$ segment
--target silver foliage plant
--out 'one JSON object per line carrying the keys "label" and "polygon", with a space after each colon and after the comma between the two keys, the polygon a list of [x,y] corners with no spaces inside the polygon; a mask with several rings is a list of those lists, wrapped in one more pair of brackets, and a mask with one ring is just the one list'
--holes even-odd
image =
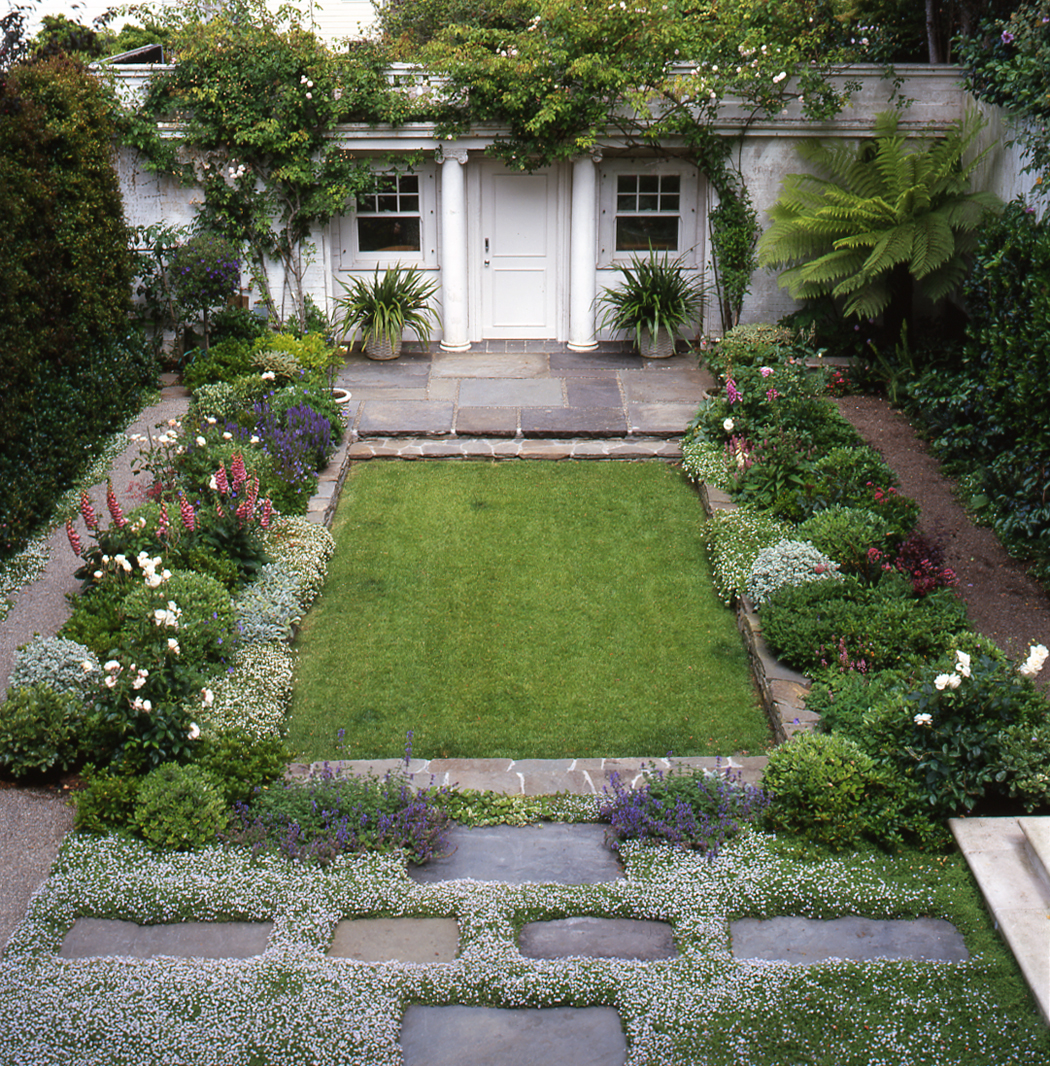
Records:
{"label": "silver foliage plant", "polygon": [[235,599],[235,607],[240,640],[250,642],[280,640],[290,640],[293,634],[293,627],[301,621],[303,611],[300,601],[300,583],[298,574],[285,562],[265,564],[258,572],[254,581],[247,585]]}
{"label": "silver foliage plant", "polygon": [[103,675],[96,655],[87,647],[71,640],[50,636],[45,637],[37,635],[16,653],[14,667],[9,680],[10,691],[43,683],[57,693],[70,693],[85,700],[96,690]]}
{"label": "silver foliage plant", "polygon": [[811,542],[786,539],[782,539],[775,544],[762,550],[755,559],[747,583],[747,595],[757,607],[766,601],[783,586],[797,586],[811,581],[840,579],[839,565],[822,553]]}

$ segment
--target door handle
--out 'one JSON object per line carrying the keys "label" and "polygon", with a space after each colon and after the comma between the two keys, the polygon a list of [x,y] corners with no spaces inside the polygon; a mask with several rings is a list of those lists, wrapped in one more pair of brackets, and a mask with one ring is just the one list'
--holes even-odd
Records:
{"label": "door handle", "polygon": [[490,242],[487,236],[484,240],[484,266],[490,266],[489,253],[489,248]]}

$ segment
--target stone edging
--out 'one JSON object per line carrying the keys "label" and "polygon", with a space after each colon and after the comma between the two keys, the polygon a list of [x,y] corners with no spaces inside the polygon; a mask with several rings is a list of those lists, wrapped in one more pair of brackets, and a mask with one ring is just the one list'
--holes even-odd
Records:
{"label": "stone edging", "polygon": [[[771,726],[778,744],[788,740],[797,732],[813,731],[819,722],[819,715],[805,709],[805,696],[810,687],[810,681],[802,675],[780,663],[770,651],[762,635],[758,613],[746,597],[740,596],[736,603],[737,623],[747,650],[754,679]],[[738,507],[728,494],[700,483],[699,490],[704,509],[709,517],[719,510],[734,510]]]}

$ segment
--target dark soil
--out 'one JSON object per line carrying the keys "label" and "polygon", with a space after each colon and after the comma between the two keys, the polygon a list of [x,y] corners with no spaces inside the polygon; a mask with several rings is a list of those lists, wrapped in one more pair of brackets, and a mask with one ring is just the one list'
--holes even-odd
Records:
{"label": "dark soil", "polygon": [[[920,529],[944,546],[945,562],[958,576],[958,591],[966,603],[973,628],[992,640],[1015,660],[1025,658],[1030,644],[1039,643],[1050,647],[1050,600],[1045,589],[1027,575],[1025,564],[1010,557],[989,528],[975,525],[955,494],[953,481],[942,473],[939,464],[907,419],[889,406],[885,398],[874,396],[848,396],[837,401],[840,410],[867,443],[878,450],[899,478],[900,490],[921,505]],[[1043,687],[1050,686],[1050,666],[1036,679]]]}

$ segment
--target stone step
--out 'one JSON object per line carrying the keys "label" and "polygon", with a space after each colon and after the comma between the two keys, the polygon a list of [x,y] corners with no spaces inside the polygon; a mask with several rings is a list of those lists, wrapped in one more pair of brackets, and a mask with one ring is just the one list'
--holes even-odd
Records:
{"label": "stone step", "polygon": [[1050,1025],[1050,888],[1038,871],[1029,848],[1026,832],[1015,818],[949,819],[949,827],[975,878],[998,928],[1016,960],[1045,1023]]}
{"label": "stone step", "polygon": [[1025,845],[1036,873],[1042,880],[1046,889],[1050,892],[1050,817],[1024,817],[1017,820],[1025,837]]}

